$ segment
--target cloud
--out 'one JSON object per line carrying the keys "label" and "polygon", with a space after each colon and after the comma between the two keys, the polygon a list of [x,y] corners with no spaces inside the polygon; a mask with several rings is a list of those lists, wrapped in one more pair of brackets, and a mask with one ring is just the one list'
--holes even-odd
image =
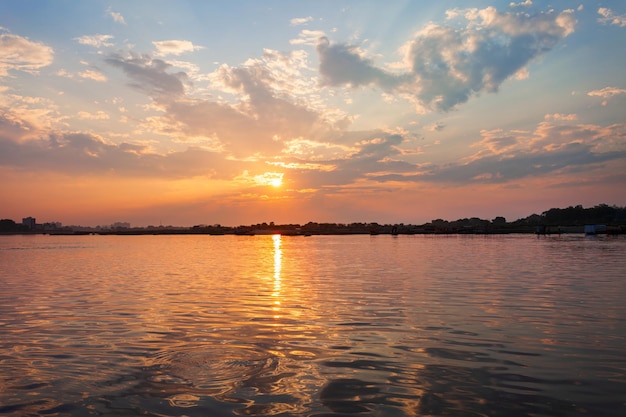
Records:
{"label": "cloud", "polygon": [[572,124],[568,118],[557,118],[555,123],[547,121],[541,122],[533,132],[494,130],[481,130],[482,139],[473,145],[478,151],[473,155],[456,162],[444,164],[434,164],[414,165],[413,170],[393,171],[379,175],[371,175],[372,180],[383,182],[445,183],[452,185],[483,184],[511,184],[525,179],[550,177],[554,183],[567,183],[572,181],[573,175],[580,175],[588,182],[594,174],[602,176],[607,164],[623,170],[626,163],[626,124],[605,126],[578,124]]}
{"label": "cloud", "polygon": [[626,89],[622,89],[613,87],[606,87],[599,90],[594,90],[587,93],[590,96],[596,96],[604,98],[609,98],[618,95],[622,94],[626,94]]}
{"label": "cloud", "polygon": [[434,132],[440,131],[444,130],[445,126],[445,124],[441,122],[436,122],[432,124],[424,127],[425,129],[426,130]]}
{"label": "cloud", "polygon": [[74,38],[80,44],[94,47],[98,48],[105,47],[110,47],[114,45],[108,41],[113,39],[113,35],[97,34],[95,35],[85,35],[80,37]]}
{"label": "cloud", "polygon": [[602,106],[606,106],[608,103],[608,99],[618,95],[626,94],[626,89],[622,89],[613,87],[606,87],[599,90],[594,90],[587,93],[588,96],[596,97],[600,97],[604,99],[602,102]]}
{"label": "cloud", "polygon": [[511,157],[495,156],[485,157],[467,164],[445,167],[430,173],[428,180],[442,181],[463,184],[475,182],[498,183],[503,183],[531,177],[539,177],[548,174],[555,175],[569,171],[578,170],[592,171],[598,164],[614,160],[623,160],[626,156],[626,151],[618,152],[596,153],[591,150],[590,146],[578,143],[571,143],[556,151],[537,153],[518,153]]}
{"label": "cloud", "polygon": [[9,70],[15,70],[27,72],[34,72],[41,68],[48,66],[53,62],[53,49],[50,47],[41,43],[31,41],[26,38],[11,34],[3,33],[0,36],[0,76],[7,76]]}
{"label": "cloud", "polygon": [[513,8],[518,7],[529,7],[533,5],[533,4],[532,0],[525,0],[525,1],[517,3],[512,2],[508,5]]}
{"label": "cloud", "polygon": [[98,71],[94,70],[87,70],[77,73],[77,74],[69,72],[65,69],[61,69],[56,72],[56,76],[72,79],[77,76],[83,79],[87,79],[99,82],[105,82],[109,80],[105,75]]}
{"label": "cloud", "polygon": [[126,25],[126,22],[123,16],[118,12],[113,11],[109,8],[107,11],[108,15],[117,23],[119,23],[125,25]]}
{"label": "cloud", "polygon": [[530,61],[552,49],[558,42],[573,31],[574,18],[571,12],[566,11],[559,14],[549,13],[530,16],[525,14],[499,13],[493,7],[480,10],[476,9],[465,10],[463,15],[467,25],[465,29],[457,30],[450,27],[431,25],[417,34],[416,38],[408,44],[406,60],[411,66],[411,73],[415,81],[413,85],[406,86],[406,91],[413,91],[417,99],[428,107],[440,110],[448,110],[468,100],[472,95],[482,92],[496,92],[501,84],[524,68]]}
{"label": "cloud", "polygon": [[64,69],[61,69],[56,72],[57,77],[58,76],[61,77],[70,78],[74,78],[74,74],[69,72],[68,71]]}
{"label": "cloud", "polygon": [[623,165],[626,160],[626,125],[599,126],[567,123],[572,119],[567,117],[563,118],[557,117],[559,123],[541,122],[533,133],[501,130],[480,132],[484,139],[474,145],[483,148],[463,163],[440,167],[428,173],[431,179],[461,183],[476,181],[481,182],[506,182],[531,177],[568,172],[580,172],[593,171],[599,164],[612,161],[620,161]]}
{"label": "cloud", "polygon": [[605,8],[598,8],[598,14],[603,17],[597,19],[601,24],[609,24],[624,27],[626,26],[626,15],[615,15],[611,9]]}
{"label": "cloud", "polygon": [[[69,175],[117,175],[137,177],[180,178],[202,175],[224,179],[237,178],[246,169],[251,177],[271,171],[268,167],[280,167],[286,178],[296,181],[299,188],[323,193],[347,186],[362,186],[384,182],[405,183],[444,183],[456,185],[483,183],[508,183],[549,174],[554,178],[570,173],[590,173],[603,164],[623,164],[626,159],[626,125],[605,126],[577,124],[575,115],[548,114],[533,132],[519,131],[483,130],[480,139],[473,146],[477,151],[463,160],[439,165],[404,161],[404,147],[412,141],[407,133],[381,130],[361,131],[345,131],[334,129],[321,121],[318,113],[276,97],[268,89],[269,74],[259,75],[259,67],[223,68],[225,82],[247,94],[248,101],[237,105],[223,104],[202,100],[174,100],[163,106],[165,113],[160,119],[166,129],[181,136],[192,135],[198,138],[212,138],[221,144],[211,151],[193,145],[182,151],[158,154],[141,145],[127,143],[115,144],[97,135],[86,133],[47,134],[40,130],[38,136],[29,135],[34,128],[14,115],[11,119],[0,116],[0,166],[39,171],[56,171]],[[86,119],[105,120],[104,112],[84,113],[77,116]],[[276,132],[287,132],[284,137],[276,137]]]}
{"label": "cloud", "polygon": [[[57,105],[52,100],[40,97],[22,96],[3,92],[0,96],[0,118],[3,122],[0,126],[0,136],[8,133],[8,137],[19,134],[19,137],[26,139],[37,137],[43,132],[47,132],[60,127],[66,127],[63,121],[65,117],[59,113]],[[4,131],[4,129],[9,129],[10,133]]]}
{"label": "cloud", "polygon": [[380,85],[386,89],[390,89],[399,84],[399,79],[393,75],[375,67],[372,61],[364,57],[357,47],[343,44],[330,44],[327,37],[318,38],[317,49],[320,61],[319,71],[322,77],[322,85],[335,86],[345,84],[352,87],[366,86],[373,84]]}
{"label": "cloud", "polygon": [[78,74],[81,78],[88,79],[99,82],[105,82],[107,81],[107,77],[103,74],[98,71],[92,70],[87,70],[83,71]]}
{"label": "cloud", "polygon": [[284,155],[282,161],[276,165],[287,168],[291,171],[286,174],[289,178],[296,178],[300,188],[316,190],[359,183],[380,177],[391,172],[396,173],[414,172],[416,168],[414,164],[403,161],[399,159],[402,153],[400,147],[407,139],[399,133],[377,130],[371,131],[333,132],[318,141],[296,140],[289,143],[289,155]]}
{"label": "cloud", "polygon": [[306,105],[303,97],[316,88],[315,82],[311,80],[305,51],[296,51],[285,53],[266,49],[261,58],[248,60],[240,67],[222,66],[205,78],[210,81],[212,90],[233,96],[227,101],[220,98],[213,100],[191,99],[185,96],[186,73],[172,73],[172,64],[144,55],[131,54],[127,56],[111,55],[106,62],[123,70],[131,80],[134,87],[147,93],[157,101],[162,114],[145,120],[144,129],[175,138],[207,138],[214,146],[223,149],[236,159],[249,158],[279,152],[283,141],[302,136],[313,137],[333,128],[332,123],[324,114]]}
{"label": "cloud", "polygon": [[494,130],[483,130],[480,132],[483,139],[479,142],[471,146],[480,147],[484,149],[485,154],[500,155],[512,149],[520,143],[519,133],[511,132],[505,132],[499,128]]}
{"label": "cloud", "polygon": [[202,49],[204,48],[201,46],[193,45],[192,41],[182,40],[167,40],[163,41],[156,41],[152,42],[156,49],[155,56],[162,56],[173,55],[177,56],[187,52],[191,52]]}
{"label": "cloud", "polygon": [[[406,161],[406,148],[415,149],[409,133],[380,130],[347,132],[344,125],[332,123],[322,111],[298,97],[311,95],[312,83],[301,83],[307,71],[307,56],[301,51],[286,53],[266,49],[260,59],[251,59],[238,67],[222,66],[208,77],[213,89],[232,96],[228,99],[193,99],[185,96],[186,73],[172,73],[172,64],[146,55],[111,55],[106,62],[123,70],[135,86],[159,100],[161,114],[146,122],[176,138],[192,137],[199,141],[208,140],[218,152],[201,151],[217,165],[229,161],[241,168],[232,179],[248,168],[251,176],[269,172],[268,165],[288,170],[284,179],[297,179],[298,187],[317,189],[386,181],[417,183],[505,183],[549,173],[560,174],[570,171],[592,171],[602,163],[618,163],[626,158],[624,126],[603,127],[577,124],[576,115],[555,113],[547,115],[534,132],[508,131],[482,131],[481,140],[474,144],[475,153],[460,161],[441,164],[408,162],[424,157],[416,154]],[[464,23],[460,29],[430,24],[405,45],[405,72],[395,73],[380,68],[358,47],[345,44],[332,44],[325,36],[316,40],[323,85],[371,86],[412,96],[423,105],[445,111],[482,92],[496,91],[502,82],[518,73],[529,61],[548,51],[573,30],[575,20],[571,11],[533,15],[504,13],[488,8],[453,11],[449,16]],[[170,157],[150,154],[161,165]],[[179,153],[179,158],[191,164],[190,157]],[[188,170],[202,169],[189,165]],[[442,124],[431,126],[441,130]],[[148,154],[146,149],[136,152]]]}
{"label": "cloud", "polygon": [[[279,152],[282,146],[281,141],[301,136],[307,136],[329,129],[320,118],[318,113],[302,105],[289,101],[288,96],[282,97],[273,87],[284,85],[273,74],[263,61],[257,61],[243,67],[232,68],[224,65],[213,75],[213,81],[239,96],[241,101],[235,104],[218,103],[209,101],[186,102],[181,100],[168,105],[163,119],[168,125],[175,126],[185,135],[200,136],[217,136],[227,150],[238,157],[259,153],[265,154]],[[288,79],[283,82],[289,83]]]}
{"label": "cloud", "polygon": [[[605,127],[577,124],[576,114],[548,114],[534,132],[493,130],[481,132],[482,139],[472,146],[478,151],[460,161],[440,165],[409,162],[405,159],[405,145],[412,141],[407,133],[378,130],[357,132],[349,132],[335,127],[322,117],[322,113],[293,101],[294,96],[281,94],[281,90],[291,90],[290,79],[298,79],[306,68],[305,59],[296,53],[288,54],[267,50],[261,59],[248,61],[241,67],[222,66],[211,76],[212,84],[239,97],[239,102],[221,103],[204,100],[188,100],[181,96],[174,96],[162,106],[163,114],[156,119],[163,130],[178,137],[210,138],[223,159],[234,160],[247,167],[268,164],[288,170],[285,178],[297,179],[299,187],[319,190],[323,187],[335,187],[372,181],[377,182],[448,183],[455,184],[478,183],[504,183],[551,173],[562,173],[573,170],[592,171],[599,164],[624,160],[626,155],[624,126]],[[135,56],[127,59],[116,58],[116,64],[122,67],[130,78],[143,85],[148,92],[160,77],[170,78],[169,67],[146,56]],[[398,77],[377,70],[358,50],[339,47],[332,51],[322,50],[321,55],[333,61],[338,53],[351,58],[348,68],[362,75],[352,77],[362,85],[369,83],[382,86],[382,78],[387,77],[398,83]],[[341,78],[328,67],[323,67],[326,74],[336,80]],[[333,48],[330,44],[323,42],[320,48]],[[433,129],[441,129],[444,125],[434,124]],[[250,173],[260,176],[265,170]]]}
{"label": "cloud", "polygon": [[295,26],[304,25],[313,20],[314,19],[310,16],[302,18],[294,18],[290,20],[290,24],[291,26]]}
{"label": "cloud", "polygon": [[555,120],[570,121],[574,121],[578,120],[578,116],[575,114],[565,114],[555,113],[553,114],[548,114],[544,116],[545,121],[546,120]]}
{"label": "cloud", "polygon": [[432,23],[416,34],[402,49],[405,53],[404,62],[409,71],[401,74],[392,74],[379,68],[354,46],[343,44],[330,44],[325,37],[318,41],[317,48],[320,59],[320,72],[326,85],[345,85],[353,87],[368,85],[376,85],[387,91],[397,92],[415,101],[418,108],[445,111],[450,110],[467,101],[471,97],[482,92],[497,92],[501,84],[508,79],[524,73],[525,67],[528,63],[551,50],[561,40],[573,33],[576,21],[573,10],[566,10],[560,13],[549,12],[532,15],[524,13],[501,13],[491,6],[483,9],[448,10],[448,20],[458,20],[466,27],[441,26]]}
{"label": "cloud", "polygon": [[158,59],[154,59],[147,55],[137,54],[131,54],[127,56],[123,56],[119,54],[113,54],[104,60],[109,64],[119,68],[134,82],[129,85],[147,93],[154,98],[170,98],[183,95],[185,88],[184,86],[187,81],[187,75],[183,72],[172,73],[166,72],[173,66],[162,60]]}
{"label": "cloud", "polygon": [[86,120],[107,120],[110,118],[108,114],[102,111],[99,111],[95,113],[96,114],[83,111],[79,111],[77,114],[78,118]]}
{"label": "cloud", "polygon": [[[23,142],[9,139],[5,134],[0,135],[0,166],[39,172],[55,172],[68,175],[84,176],[99,175],[117,175],[143,178],[150,177],[174,179],[204,175],[216,178],[232,178],[240,171],[240,163],[226,160],[217,153],[191,147],[184,151],[170,153],[163,155],[150,152],[143,146],[126,143],[117,144],[109,142],[99,136],[87,133],[66,133],[64,134],[52,134],[48,136]],[[0,132],[6,131],[3,127],[8,121],[0,116]]]}
{"label": "cloud", "polygon": [[[310,107],[297,99],[299,95],[308,95],[315,87],[314,81],[302,84],[303,74],[308,71],[306,55],[301,51],[285,53],[266,49],[260,59],[250,60],[240,67],[222,66],[210,76],[212,87],[232,94],[237,100],[226,102],[196,99],[192,100],[172,93],[181,91],[174,88],[160,88],[165,91],[172,90],[167,100],[158,98],[162,114],[147,121],[156,130],[177,138],[191,137],[211,141],[213,147],[220,150],[220,158],[244,164],[252,175],[258,175],[251,167],[265,166],[261,173],[268,171],[267,164],[290,170],[290,175],[298,177],[303,186],[320,187],[327,181],[337,186],[366,178],[373,172],[403,172],[414,169],[413,165],[400,160],[401,152],[400,145],[406,140],[402,134],[382,131],[344,132],[321,110]],[[155,64],[151,57],[134,55],[129,57],[112,56],[108,62],[123,69],[127,75],[145,91],[152,95],[154,86],[162,84],[161,78],[170,79],[169,67],[164,63]]]}
{"label": "cloud", "polygon": [[295,45],[303,45],[316,46],[321,38],[326,36],[324,32],[320,31],[302,30],[299,34],[297,39],[293,39],[289,41],[290,44]]}

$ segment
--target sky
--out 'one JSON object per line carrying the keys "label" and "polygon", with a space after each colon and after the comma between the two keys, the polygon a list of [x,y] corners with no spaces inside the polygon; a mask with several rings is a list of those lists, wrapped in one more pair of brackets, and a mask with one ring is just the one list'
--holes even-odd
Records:
{"label": "sky", "polygon": [[491,1],[351,0],[185,1],[17,0],[0,2],[0,217],[19,221],[29,215],[42,222],[89,226],[128,222],[133,226],[170,225],[335,222],[424,223],[436,219],[505,217],[509,221],[558,207],[626,204],[626,1]]}

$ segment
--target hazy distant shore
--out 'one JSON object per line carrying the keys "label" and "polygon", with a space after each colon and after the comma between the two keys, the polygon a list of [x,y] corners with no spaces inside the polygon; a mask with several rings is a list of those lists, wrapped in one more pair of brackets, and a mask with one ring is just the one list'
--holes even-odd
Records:
{"label": "hazy distant shore", "polygon": [[[321,230],[283,229],[279,227],[267,229],[256,229],[224,228],[217,230],[210,227],[206,228],[136,228],[121,230],[68,230],[44,231],[0,232],[0,235],[29,235],[40,234],[61,236],[98,235],[125,235],[129,236],[144,235],[208,235],[212,236],[231,235],[245,236],[266,235],[301,236],[324,235],[439,235],[465,234],[484,235],[509,234],[536,234],[543,235],[566,234],[578,234],[585,233],[585,226],[564,226],[543,228],[531,227],[507,227],[480,229],[467,228],[459,229],[436,229],[431,227],[417,226],[405,226],[396,228],[392,226],[382,226],[374,230],[363,228],[341,227]],[[611,226],[592,234],[606,234],[611,235],[626,234],[626,226]]]}
{"label": "hazy distant shore", "polygon": [[420,225],[399,223],[391,224],[381,224],[376,222],[330,223],[309,222],[305,224],[278,224],[265,222],[251,225],[225,226],[218,224],[209,225],[203,224],[190,227],[174,226],[162,226],[130,227],[130,223],[119,222],[108,226],[87,227],[81,226],[63,226],[59,223],[48,223],[38,224],[33,217],[24,218],[21,224],[9,219],[0,219],[0,234],[7,234],[96,235],[171,235],[194,234],[217,235],[270,235],[275,234],[301,236],[317,235],[380,234],[402,235],[425,234],[502,234],[525,233],[548,234],[577,233],[600,234],[626,234],[626,207],[610,206],[606,204],[600,204],[593,207],[571,206],[563,209],[553,208],[540,214],[534,214],[509,223],[503,216],[498,216],[491,220],[481,219],[476,217],[459,219],[454,221],[439,219]]}

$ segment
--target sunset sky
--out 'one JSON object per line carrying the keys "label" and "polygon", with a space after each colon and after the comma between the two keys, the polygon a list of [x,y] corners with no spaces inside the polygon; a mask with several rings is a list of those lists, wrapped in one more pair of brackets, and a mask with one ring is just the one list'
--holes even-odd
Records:
{"label": "sunset sky", "polygon": [[22,0],[0,2],[0,218],[37,217],[37,221],[90,226],[129,221],[132,226],[169,225],[333,222],[425,223],[433,219],[504,216],[510,221],[557,206],[608,204],[626,205],[626,1],[579,1],[385,1],[112,1]]}

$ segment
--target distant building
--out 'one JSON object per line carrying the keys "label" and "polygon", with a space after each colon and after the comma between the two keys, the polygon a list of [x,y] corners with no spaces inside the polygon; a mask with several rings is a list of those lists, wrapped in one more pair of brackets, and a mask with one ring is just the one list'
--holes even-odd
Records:
{"label": "distant building", "polygon": [[43,226],[43,230],[54,230],[61,229],[62,227],[62,223],[60,222],[47,222],[42,225]]}
{"label": "distant building", "polygon": [[29,230],[34,230],[36,226],[36,219],[32,217],[27,217],[22,219],[22,225],[26,226]]}
{"label": "distant building", "polygon": [[116,222],[111,225],[110,228],[115,230],[120,229],[129,229],[131,225],[130,224],[129,222]]}

